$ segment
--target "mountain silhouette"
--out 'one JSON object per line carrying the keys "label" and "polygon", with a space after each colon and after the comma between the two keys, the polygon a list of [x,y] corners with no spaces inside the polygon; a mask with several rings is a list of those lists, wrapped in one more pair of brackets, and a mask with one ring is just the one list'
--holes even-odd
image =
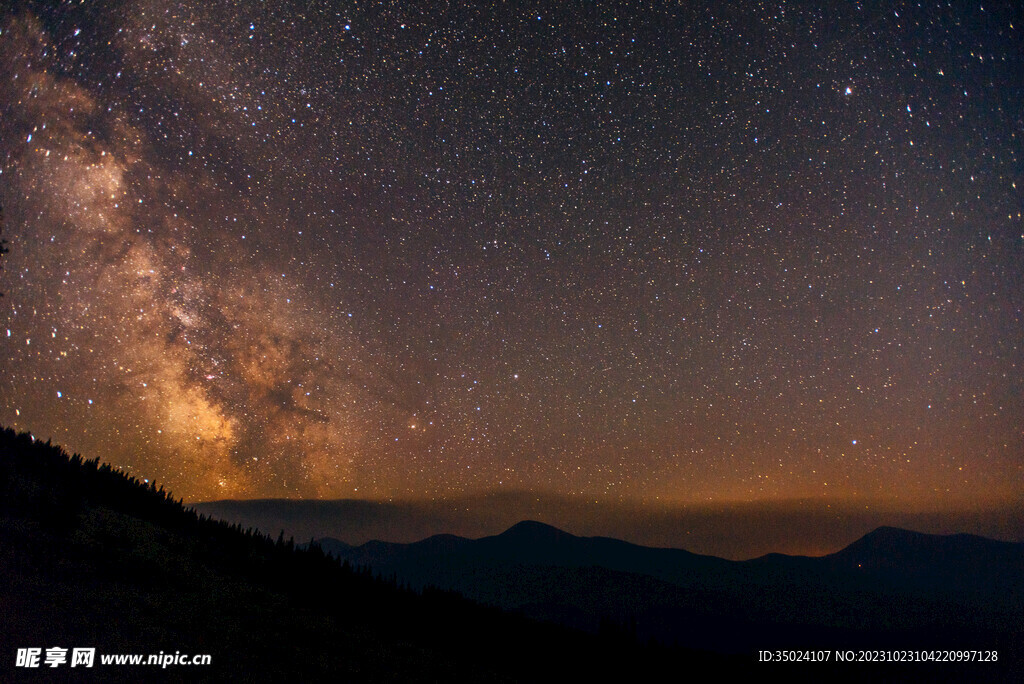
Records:
{"label": "mountain silhouette", "polygon": [[828,556],[833,559],[879,568],[899,568],[905,570],[916,568],[941,566],[969,568],[973,571],[992,565],[1007,570],[1020,570],[1021,555],[1024,544],[1000,541],[969,534],[933,535],[890,527],[880,527],[841,550]]}
{"label": "mountain silhouette", "polygon": [[933,535],[882,526],[841,550],[821,560],[836,572],[847,570],[869,578],[875,582],[884,582],[907,590],[945,592],[950,596],[975,595],[999,603],[1020,602],[1024,583],[1024,544],[1000,541],[969,534]]}
{"label": "mountain silhouette", "polygon": [[472,540],[450,535],[436,535],[418,542],[403,544],[374,541],[357,547],[350,547],[331,538],[317,540],[324,549],[358,565],[379,566],[392,563],[421,568],[445,563],[451,565],[479,563],[494,564],[522,564],[567,567],[585,567],[596,566],[619,571],[645,574],[683,584],[689,579],[706,581],[714,577],[725,579],[734,571],[733,563],[723,559],[695,554],[684,550],[651,548],[605,537],[578,537],[546,524],[534,521],[522,521],[498,535]]}
{"label": "mountain silhouette", "polygon": [[[154,485],[7,429],[0,432],[0,643],[6,644],[0,679],[8,680],[16,648],[94,646],[100,654],[175,652],[213,655],[212,666],[167,674],[174,681],[522,681],[652,679],[671,671],[681,677],[752,677],[766,671],[755,655],[767,649],[964,649],[998,653],[998,663],[871,664],[867,669],[835,664],[786,671],[786,677],[855,681],[1020,680],[1023,546],[964,535],[940,537],[882,527],[839,552],[819,558],[772,555],[740,563],[674,549],[644,547],[605,537],[580,537],[539,522],[524,521],[498,535],[476,539],[441,534],[408,545],[377,541],[355,546],[331,539],[301,544],[205,517]],[[114,667],[95,673],[106,681],[139,681],[139,670]]]}
{"label": "mountain silhouette", "polygon": [[729,652],[799,643],[807,647],[912,648],[969,647],[1019,652],[1024,594],[1024,544],[1000,542],[969,535],[938,536],[892,528],[879,528],[838,552],[819,558],[772,554],[748,561],[731,561],[675,549],[649,548],[603,537],[579,537],[542,523],[526,520],[497,535],[474,540],[445,535],[409,544],[377,542],[352,548],[330,539],[319,540],[322,549],[354,564],[400,578],[412,586],[438,586],[508,610],[597,632],[610,621],[635,631],[639,638]]}

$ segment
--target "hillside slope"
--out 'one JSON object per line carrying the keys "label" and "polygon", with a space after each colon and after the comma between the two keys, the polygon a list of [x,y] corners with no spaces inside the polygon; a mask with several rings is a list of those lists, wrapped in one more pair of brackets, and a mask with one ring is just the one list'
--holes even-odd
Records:
{"label": "hillside slope", "polygon": [[[339,563],[314,547],[302,550],[293,543],[201,517],[154,486],[141,483],[105,465],[68,456],[58,448],[6,430],[0,432],[0,660],[0,681],[33,674],[14,665],[17,648],[96,647],[98,663],[90,673],[107,681],[171,680],[176,681],[515,681],[645,672],[683,656],[697,668],[727,669],[745,664],[710,655],[643,647],[618,632],[597,637],[483,608],[450,593],[428,590],[416,593]],[[101,654],[159,654],[211,654],[210,666],[140,667],[98,665]],[[63,665],[62,674],[80,676],[86,671]]]}

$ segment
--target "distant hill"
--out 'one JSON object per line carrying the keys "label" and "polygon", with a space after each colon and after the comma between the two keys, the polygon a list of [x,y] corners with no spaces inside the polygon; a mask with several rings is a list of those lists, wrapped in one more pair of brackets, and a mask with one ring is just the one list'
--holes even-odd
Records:
{"label": "distant hill", "polygon": [[432,585],[455,590],[478,601],[595,632],[609,616],[634,630],[639,638],[729,652],[801,646],[811,648],[957,648],[998,649],[1019,657],[1024,630],[1024,544],[1001,542],[968,535],[938,536],[882,527],[835,554],[818,558],[771,555],[741,563],[677,550],[650,548],[606,538],[581,538],[540,523],[527,520],[498,535],[475,540],[444,536],[409,544],[373,542],[353,548],[330,539],[318,540],[324,550],[352,563],[394,575],[414,587]]}

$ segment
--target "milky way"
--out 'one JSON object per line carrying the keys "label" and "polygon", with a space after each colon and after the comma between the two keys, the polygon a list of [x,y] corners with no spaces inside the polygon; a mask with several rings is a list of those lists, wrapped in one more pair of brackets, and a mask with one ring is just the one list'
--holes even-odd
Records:
{"label": "milky way", "polygon": [[432,497],[493,490],[540,491],[593,498],[700,501],[817,497],[980,502],[1023,493],[1024,238],[1021,220],[1022,15],[1017,3],[860,6],[824,11],[809,3],[686,4],[684,9],[626,10],[607,4],[449,4],[141,0],[137,2],[27,3],[3,15],[0,39],[0,198],[10,253],[3,257],[0,422],[111,461],[188,499],[271,496]]}

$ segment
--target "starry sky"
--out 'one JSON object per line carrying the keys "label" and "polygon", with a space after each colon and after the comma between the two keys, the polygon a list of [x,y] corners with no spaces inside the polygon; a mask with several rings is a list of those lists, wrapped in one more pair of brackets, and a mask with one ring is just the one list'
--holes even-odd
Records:
{"label": "starry sky", "polygon": [[13,3],[0,18],[0,192],[8,248],[0,275],[0,422],[161,483],[188,501],[265,497],[432,499],[495,492],[536,492],[601,501],[746,502],[808,498],[885,501],[905,506],[992,502],[1024,494],[1024,226],[1021,219],[1024,12],[1018,2],[828,3],[802,2],[562,3],[346,2],[335,0],[82,1]]}

